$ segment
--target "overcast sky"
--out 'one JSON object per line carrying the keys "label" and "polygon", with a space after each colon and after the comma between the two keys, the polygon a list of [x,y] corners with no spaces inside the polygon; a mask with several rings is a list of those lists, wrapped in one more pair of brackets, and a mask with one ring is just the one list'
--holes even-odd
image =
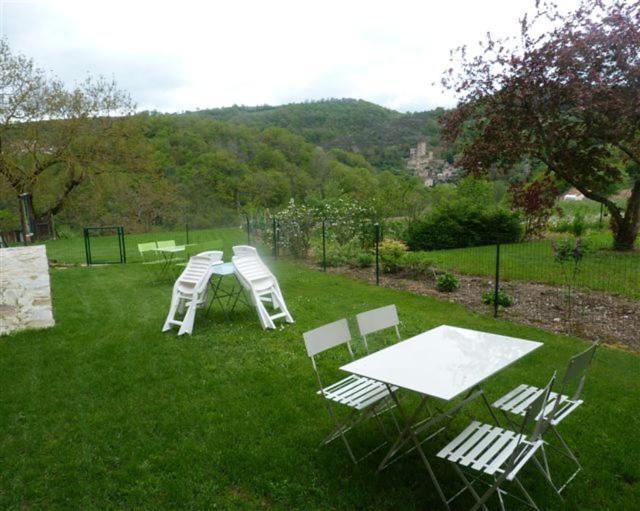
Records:
{"label": "overcast sky", "polygon": [[[400,111],[417,111],[456,104],[454,98],[442,90],[438,80],[449,64],[449,49],[464,44],[475,46],[488,30],[494,37],[517,34],[519,16],[533,6],[534,0],[348,1],[210,0],[206,1],[72,0],[0,0],[0,28],[13,50],[33,58],[39,66],[51,71],[70,84],[91,74],[112,77],[131,94],[140,109],[178,111],[242,104],[279,104],[332,97],[362,98]],[[576,6],[577,0],[557,0],[562,7]]]}

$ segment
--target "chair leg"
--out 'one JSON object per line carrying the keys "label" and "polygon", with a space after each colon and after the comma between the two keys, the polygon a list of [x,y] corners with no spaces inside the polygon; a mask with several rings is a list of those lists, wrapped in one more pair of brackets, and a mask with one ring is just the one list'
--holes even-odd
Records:
{"label": "chair leg", "polygon": [[172,326],[170,321],[174,320],[179,308],[181,300],[174,291],[172,298],[169,311],[162,329],[163,332],[170,330]]}
{"label": "chair leg", "polygon": [[192,332],[195,319],[196,309],[196,299],[192,298],[187,307],[186,313],[179,330],[178,335],[182,335],[185,333],[191,334]]}
{"label": "chair leg", "polygon": [[[480,497],[472,485],[468,480],[463,471],[459,468],[457,464],[453,463],[454,468],[459,476],[462,480],[465,486],[477,501],[480,501]],[[488,507],[483,503],[482,508],[486,511],[488,511]]]}
{"label": "chair leg", "polygon": [[535,454],[532,458],[533,461],[545,479],[553,489],[559,498],[563,501],[565,501],[561,495],[559,490],[556,486],[551,477],[547,459],[546,454],[542,448],[543,455],[544,467],[540,462]]}
{"label": "chair leg", "polygon": [[516,484],[519,488],[525,497],[531,507],[537,511],[541,511],[540,510],[539,508],[535,502],[531,497],[522,484],[517,476],[514,479],[514,480]]}
{"label": "chair leg", "polygon": [[506,479],[506,475],[502,474],[500,477],[496,478],[494,483],[477,501],[475,505],[471,509],[471,511],[475,511],[481,507],[485,507],[486,501],[498,490],[501,483]]}

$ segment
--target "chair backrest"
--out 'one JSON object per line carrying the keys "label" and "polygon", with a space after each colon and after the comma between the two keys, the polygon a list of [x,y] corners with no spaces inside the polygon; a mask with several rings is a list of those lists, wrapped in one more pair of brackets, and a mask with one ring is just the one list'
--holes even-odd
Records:
{"label": "chair backrest", "polygon": [[594,342],[588,349],[579,354],[574,356],[569,360],[567,368],[565,372],[560,393],[565,394],[571,388],[575,389],[570,399],[577,401],[580,397],[585,383],[587,370],[594,356],[598,343]]}
{"label": "chair backrest", "polygon": [[235,256],[252,256],[259,257],[259,255],[256,248],[251,246],[245,245],[240,245],[236,246],[233,246],[232,249]]}
{"label": "chair backrest", "polygon": [[157,245],[155,241],[154,242],[138,243],[138,250],[141,255],[145,253],[146,252],[154,251],[157,249]]}
{"label": "chair backrest", "polygon": [[222,262],[223,255],[223,251],[219,251],[213,250],[215,251],[207,251],[196,254],[197,255],[193,257],[204,258],[205,258],[210,261],[209,262],[213,264],[214,263]]}
{"label": "chair backrest", "polygon": [[157,241],[157,247],[160,248],[172,248],[176,246],[175,241],[173,240],[167,240],[163,241]]}
{"label": "chair backrest", "polygon": [[544,432],[548,424],[549,418],[543,413],[547,406],[551,389],[554,385],[557,373],[555,371],[546,386],[538,392],[536,399],[527,407],[523,420],[522,427],[522,433],[530,429],[529,441],[534,441],[539,439]]}
{"label": "chair backrest", "polygon": [[271,273],[261,260],[252,257],[238,256],[233,256],[232,259],[237,273],[247,284],[260,279],[273,278]]}
{"label": "chair backrest", "polygon": [[358,314],[356,317],[360,333],[363,338],[366,350],[369,351],[368,341],[366,336],[372,333],[378,332],[390,328],[395,328],[396,336],[400,342],[401,338],[398,327],[399,323],[396,306],[392,304]]}
{"label": "chair backrest", "polygon": [[351,345],[350,347],[351,336],[346,319],[341,319],[333,322],[303,333],[303,336],[308,356],[312,358],[316,355],[334,347],[346,343],[351,354]]}

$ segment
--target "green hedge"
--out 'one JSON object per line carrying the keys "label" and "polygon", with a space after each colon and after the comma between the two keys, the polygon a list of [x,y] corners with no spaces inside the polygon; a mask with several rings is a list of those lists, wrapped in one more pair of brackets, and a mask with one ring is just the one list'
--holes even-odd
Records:
{"label": "green hedge", "polygon": [[486,208],[465,202],[456,202],[444,204],[433,211],[424,220],[415,222],[409,225],[407,243],[412,251],[458,248],[503,243],[511,243],[520,241],[522,234],[522,228],[518,214],[496,206]]}

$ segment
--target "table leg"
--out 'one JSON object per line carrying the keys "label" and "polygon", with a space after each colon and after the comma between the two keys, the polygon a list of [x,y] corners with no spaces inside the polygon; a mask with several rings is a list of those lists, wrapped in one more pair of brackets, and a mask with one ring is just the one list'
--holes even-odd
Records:
{"label": "table leg", "polygon": [[386,461],[396,453],[409,440],[413,441],[415,450],[417,450],[424,465],[446,509],[451,509],[437,478],[422,448],[420,440],[417,437],[413,429],[415,422],[427,404],[428,397],[424,396],[409,420],[406,414],[402,408],[398,399],[394,392],[387,386],[395,402],[401,417],[404,422],[405,420],[406,427],[401,433],[397,441],[387,454],[378,469],[379,471],[384,468]]}

